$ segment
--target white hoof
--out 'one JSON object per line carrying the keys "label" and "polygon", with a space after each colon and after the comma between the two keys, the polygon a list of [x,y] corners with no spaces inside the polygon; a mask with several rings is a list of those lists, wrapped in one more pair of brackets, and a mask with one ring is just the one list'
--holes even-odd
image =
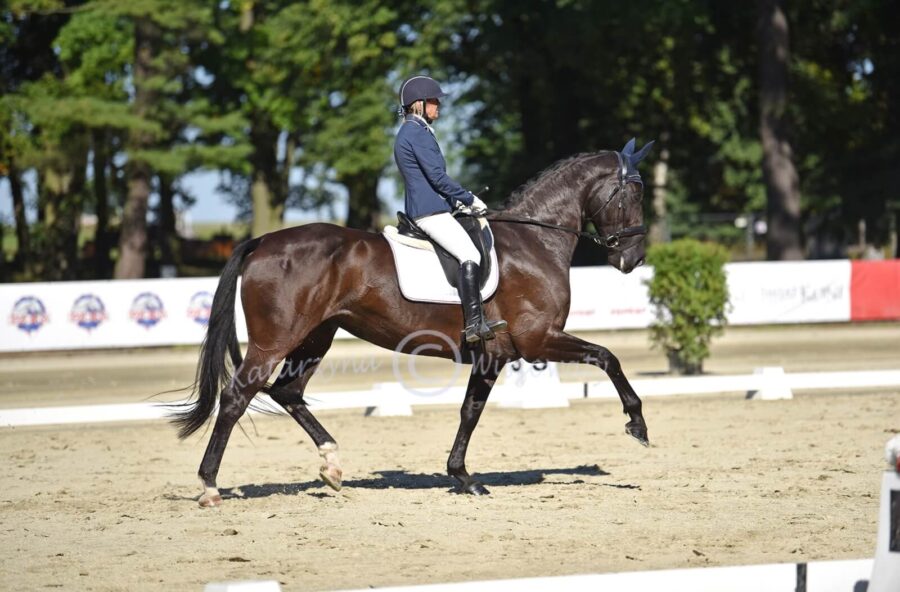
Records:
{"label": "white hoof", "polygon": [[338,467],[332,464],[325,464],[320,469],[319,476],[329,486],[336,491],[340,491],[342,487],[342,470]]}
{"label": "white hoof", "polygon": [[319,476],[329,486],[336,491],[340,491],[342,486],[342,471],[340,464],[338,453],[338,447],[336,443],[328,442],[319,447],[319,455],[323,458],[324,462],[320,469]]}
{"label": "white hoof", "polygon": [[204,492],[200,497],[198,502],[200,507],[204,508],[220,506],[223,501],[219,492],[216,488],[210,487],[205,487]]}

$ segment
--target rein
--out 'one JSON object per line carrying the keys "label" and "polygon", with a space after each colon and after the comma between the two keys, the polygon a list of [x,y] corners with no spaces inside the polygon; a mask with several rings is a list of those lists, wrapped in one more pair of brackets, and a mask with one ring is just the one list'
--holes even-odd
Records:
{"label": "rein", "polygon": [[646,228],[642,225],[624,228],[606,236],[600,234],[587,231],[583,231],[568,227],[526,218],[504,217],[496,217],[489,214],[488,222],[504,222],[531,225],[567,232],[584,238],[588,238],[597,244],[609,248],[618,248],[621,239],[634,236],[641,236],[646,234]]}
{"label": "rein", "polygon": [[[523,217],[496,217],[489,212],[489,222],[504,222],[531,225],[567,232],[588,239],[601,246],[612,249],[618,248],[622,239],[635,236],[644,236],[647,232],[646,227],[642,225],[626,227],[608,235],[585,231]],[[619,175],[619,184],[610,194],[601,206],[590,216],[583,216],[583,220],[592,221],[593,217],[600,213],[620,192],[628,181],[634,181],[643,184],[639,176],[635,175],[627,175],[621,154],[616,152],[620,164]]]}

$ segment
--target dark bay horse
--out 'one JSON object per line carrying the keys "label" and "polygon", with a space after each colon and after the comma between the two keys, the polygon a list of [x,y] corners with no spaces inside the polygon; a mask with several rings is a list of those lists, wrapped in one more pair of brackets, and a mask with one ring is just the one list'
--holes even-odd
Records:
{"label": "dark bay horse", "polygon": [[[183,439],[207,423],[218,403],[219,412],[199,470],[203,488],[201,507],[221,504],[215,480],[231,431],[257,393],[265,390],[311,436],[323,460],[320,477],[334,489],[340,489],[342,476],[336,442],[311,413],[304,402],[304,390],[340,327],[359,338],[388,349],[408,353],[416,349],[428,355],[454,359],[463,321],[460,306],[406,301],[400,292],[393,256],[385,239],[377,234],[320,223],[277,231],[240,244],[222,271],[198,365],[195,398],[173,417]],[[508,330],[466,352],[472,369],[460,415],[460,424],[446,468],[468,494],[489,493],[464,466],[467,446],[495,382],[505,363],[515,360],[589,363],[607,372],[629,417],[625,432],[647,446],[648,438],[641,402],[625,376],[617,358],[608,350],[564,332],[570,305],[569,266],[584,220],[591,221],[608,247],[608,262],[626,274],[644,261],[643,185],[635,167],[649,146],[634,154],[632,141],[623,151],[583,154],[561,161],[524,186],[498,211],[490,214],[500,266],[500,288],[484,306],[489,317],[508,319]],[[241,296],[249,337],[246,355],[242,358],[236,335],[234,309],[238,275],[242,276]],[[266,383],[280,362],[285,364],[272,385]],[[603,298],[601,286],[596,298]]]}

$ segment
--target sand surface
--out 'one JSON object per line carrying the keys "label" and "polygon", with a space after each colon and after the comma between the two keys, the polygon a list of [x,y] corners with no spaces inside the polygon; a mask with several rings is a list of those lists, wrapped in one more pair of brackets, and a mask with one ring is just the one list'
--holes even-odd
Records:
{"label": "sand surface", "polygon": [[[474,436],[467,463],[493,493],[484,499],[455,494],[443,470],[458,420],[457,408],[417,408],[413,418],[363,418],[361,410],[320,412],[319,417],[342,446],[345,488],[333,493],[316,478],[319,460],[308,437],[289,418],[256,416],[233,435],[219,477],[226,503],[215,511],[198,509],[196,471],[206,443],[206,434],[180,442],[164,422],[0,429],[3,481],[0,493],[0,590],[201,590],[206,582],[239,579],[276,579],[287,590],[322,590],[419,583],[681,567],[860,558],[874,554],[883,443],[900,428],[900,388],[868,392],[800,393],[791,401],[748,401],[736,395],[644,399],[652,447],[644,448],[623,433],[625,418],[617,401],[577,401],[568,409],[525,411],[488,407]],[[190,351],[10,357],[0,360],[0,404],[4,407],[138,400],[161,384],[191,376]],[[719,344],[706,368],[713,372],[744,372],[758,365],[784,365],[790,370],[900,368],[900,327],[896,325],[739,331]],[[605,335],[633,377],[665,370],[663,357],[646,349],[646,336],[642,332]],[[373,377],[334,379],[357,389]]]}

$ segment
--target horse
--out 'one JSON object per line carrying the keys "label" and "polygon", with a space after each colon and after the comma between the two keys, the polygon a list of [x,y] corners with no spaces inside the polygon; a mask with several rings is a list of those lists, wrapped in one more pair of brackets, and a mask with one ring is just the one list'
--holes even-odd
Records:
{"label": "horse", "polygon": [[[465,460],[468,444],[503,365],[514,360],[592,364],[608,374],[629,418],[624,431],[647,447],[649,440],[641,402],[621,368],[620,362],[609,350],[564,332],[570,305],[569,267],[579,236],[589,236],[607,247],[607,262],[626,274],[644,262],[643,185],[636,166],[652,142],[635,154],[633,139],[623,150],[579,154],[556,163],[512,194],[504,204],[486,215],[492,225],[501,278],[496,293],[485,303],[486,315],[509,320],[507,330],[472,347],[445,336],[459,336],[463,321],[460,306],[407,301],[401,294],[390,247],[380,234],[323,223],[314,223],[273,232],[238,244],[224,267],[213,300],[207,334],[201,346],[196,380],[189,400],[171,416],[182,440],[207,423],[218,405],[218,414],[198,472],[202,487],[200,507],[218,506],[223,502],[215,481],[231,431],[258,392],[266,392],[310,435],[322,459],[319,477],[336,491],[341,489],[342,472],[336,441],[311,413],[304,401],[304,390],[330,347],[338,328],[385,349],[452,359],[472,367],[460,413],[460,425],[447,462],[447,473],[457,481],[460,492],[487,495],[489,490],[467,471]],[[248,332],[246,354],[242,356],[235,329],[235,303],[238,276],[242,277],[240,294]],[[273,384],[267,382],[280,362],[284,364]],[[581,230],[589,220],[600,235]]]}

